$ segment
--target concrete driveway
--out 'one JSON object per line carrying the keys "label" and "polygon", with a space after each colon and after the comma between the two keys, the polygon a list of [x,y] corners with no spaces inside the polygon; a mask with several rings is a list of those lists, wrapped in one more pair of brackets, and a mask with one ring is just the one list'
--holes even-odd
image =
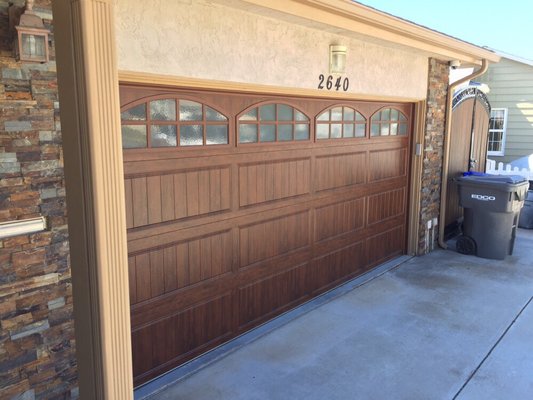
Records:
{"label": "concrete driveway", "polygon": [[438,250],[426,256],[408,259],[404,256],[400,265],[388,264],[266,325],[219,350],[152,383],[137,391],[136,397],[141,398],[159,388],[153,399],[244,399],[248,400],[303,399],[309,400],[340,399],[472,399],[533,399],[533,231],[519,230],[514,255],[503,261],[486,260],[449,251]]}

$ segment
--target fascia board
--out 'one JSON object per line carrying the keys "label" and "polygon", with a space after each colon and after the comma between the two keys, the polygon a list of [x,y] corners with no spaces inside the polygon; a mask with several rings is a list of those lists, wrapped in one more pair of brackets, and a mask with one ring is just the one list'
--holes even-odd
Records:
{"label": "fascia board", "polygon": [[501,58],[491,51],[391,15],[349,0],[268,0],[236,0],[230,1],[226,0],[219,3],[225,5],[259,13],[264,10],[266,16],[271,17],[276,14],[284,14],[296,19],[303,19],[319,25],[326,25],[337,30],[339,34],[357,34],[370,37],[396,45],[405,46],[443,60],[459,60],[466,64],[480,64],[481,60],[485,59],[490,62],[498,62]]}

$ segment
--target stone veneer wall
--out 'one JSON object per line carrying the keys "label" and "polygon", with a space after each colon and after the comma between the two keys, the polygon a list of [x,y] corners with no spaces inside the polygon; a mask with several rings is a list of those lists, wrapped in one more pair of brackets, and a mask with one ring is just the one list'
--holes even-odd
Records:
{"label": "stone veneer wall", "polygon": [[[426,243],[427,222],[439,216],[443,154],[443,141],[445,128],[446,106],[449,77],[449,68],[448,63],[434,59],[429,59],[426,122],[424,142],[424,153],[421,190],[420,229],[418,245],[418,254],[424,254],[429,251],[430,243]],[[438,236],[438,226],[435,230],[435,242]]]}
{"label": "stone veneer wall", "polygon": [[[7,1],[0,0],[0,222],[39,216],[47,217],[49,228],[46,232],[0,239],[0,399],[34,399],[69,398],[78,397],[71,282],[60,125],[53,33],[51,37],[51,61],[45,64],[25,63],[17,62],[12,55],[12,48],[8,27]],[[34,9],[52,31],[51,0],[36,0]],[[14,4],[23,6],[24,2],[19,0]]]}

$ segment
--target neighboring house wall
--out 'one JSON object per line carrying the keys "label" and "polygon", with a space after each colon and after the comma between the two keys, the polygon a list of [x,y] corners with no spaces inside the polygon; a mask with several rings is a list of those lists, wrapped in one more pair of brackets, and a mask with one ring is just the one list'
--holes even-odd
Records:
{"label": "neighboring house wall", "polygon": [[532,157],[529,167],[533,167],[533,66],[515,61],[502,57],[500,62],[489,66],[487,73],[475,80],[489,84],[490,90],[487,96],[493,109],[503,108],[508,110],[507,114],[508,118],[506,129],[506,135],[504,151],[504,156],[488,155],[488,158],[499,162],[510,163],[519,167],[528,167],[527,158]]}
{"label": "neighboring house wall", "polygon": [[[44,215],[50,228],[45,232],[0,239],[0,398],[46,399],[77,397],[77,379],[72,306],[72,297],[60,123],[53,35],[51,37],[51,61],[45,64],[25,63],[17,62],[12,55],[12,48],[8,32],[7,1],[0,1],[0,222],[22,219]],[[35,10],[44,20],[46,27],[52,28],[50,1],[36,1]],[[16,5],[24,5],[20,0]]]}

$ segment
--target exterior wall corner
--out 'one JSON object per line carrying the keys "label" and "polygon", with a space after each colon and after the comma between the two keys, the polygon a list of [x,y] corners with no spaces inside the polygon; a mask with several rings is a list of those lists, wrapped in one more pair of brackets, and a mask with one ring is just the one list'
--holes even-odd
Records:
{"label": "exterior wall corner", "polygon": [[[436,217],[439,224],[444,222],[439,220],[439,213],[442,178],[443,150],[446,116],[452,110],[446,110],[446,106],[448,91],[449,71],[448,62],[430,58],[428,72],[428,91],[427,91],[423,161],[423,166],[421,180],[421,190],[418,247],[417,254],[421,255],[429,252],[435,247],[438,236],[438,226],[433,228],[433,221]],[[432,229],[428,229],[428,221],[432,221]]]}
{"label": "exterior wall corner", "polygon": [[[47,220],[47,229],[39,232],[0,238],[0,399],[25,399],[78,398],[76,348],[73,315],[73,300],[63,156],[63,137],[59,113],[54,34],[50,34],[49,52],[50,60],[46,63],[21,62],[15,59],[9,30],[8,1],[0,3],[0,223],[43,217]],[[53,32],[54,24],[50,2],[37,1],[34,10],[43,21],[46,28]],[[14,7],[21,7],[25,2],[17,1]]]}

